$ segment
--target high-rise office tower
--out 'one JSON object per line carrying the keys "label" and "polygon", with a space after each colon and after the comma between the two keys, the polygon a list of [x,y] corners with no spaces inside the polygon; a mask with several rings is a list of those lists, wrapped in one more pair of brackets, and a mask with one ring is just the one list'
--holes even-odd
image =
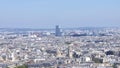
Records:
{"label": "high-rise office tower", "polygon": [[59,26],[57,24],[55,31],[55,36],[61,36],[61,34]]}

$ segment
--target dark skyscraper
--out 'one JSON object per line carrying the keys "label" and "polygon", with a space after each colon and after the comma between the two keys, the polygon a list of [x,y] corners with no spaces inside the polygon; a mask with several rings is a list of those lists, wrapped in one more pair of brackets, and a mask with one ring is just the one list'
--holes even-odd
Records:
{"label": "dark skyscraper", "polygon": [[55,31],[55,35],[57,36],[61,36],[61,34],[59,26],[57,24]]}

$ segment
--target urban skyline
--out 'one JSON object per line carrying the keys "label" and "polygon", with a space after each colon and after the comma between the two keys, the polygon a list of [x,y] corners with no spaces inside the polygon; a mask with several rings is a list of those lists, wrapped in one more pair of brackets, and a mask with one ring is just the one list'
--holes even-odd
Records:
{"label": "urban skyline", "polygon": [[22,31],[17,29],[15,29],[15,31],[10,30],[12,29],[0,29],[0,67],[3,68],[47,68],[120,68],[120,27],[119,29],[113,28],[103,28],[95,29],[97,28],[78,29],[68,29],[61,31],[60,30],[59,26],[56,26],[56,28],[54,28],[54,31],[48,30],[37,30],[39,31],[33,30],[29,31],[29,30]]}
{"label": "urban skyline", "polygon": [[0,3],[0,68],[120,68],[120,14],[120,0],[1,0]]}

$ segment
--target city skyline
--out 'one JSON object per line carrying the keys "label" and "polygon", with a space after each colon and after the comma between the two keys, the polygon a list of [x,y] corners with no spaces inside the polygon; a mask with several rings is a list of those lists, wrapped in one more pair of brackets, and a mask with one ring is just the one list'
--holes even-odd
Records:
{"label": "city skyline", "polygon": [[22,0],[18,1],[14,0],[3,0],[5,1],[0,1],[0,28],[53,28],[57,25],[58,25],[62,28],[71,28],[88,27],[119,27],[120,25],[120,5],[120,1],[118,0],[112,1],[114,0],[102,0],[98,1],[94,0],[85,0],[87,1],[78,0],[72,1],[74,0],[59,0],[61,1],[51,0],[52,1],[44,0],[45,1],[41,0],[42,1],[36,0],[35,1],[29,0]]}

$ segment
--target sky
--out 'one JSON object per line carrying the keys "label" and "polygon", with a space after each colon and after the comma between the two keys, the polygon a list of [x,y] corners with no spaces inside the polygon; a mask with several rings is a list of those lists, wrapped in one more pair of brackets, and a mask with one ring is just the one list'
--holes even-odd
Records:
{"label": "sky", "polygon": [[120,25],[120,0],[0,0],[0,28],[54,28],[56,24],[63,28],[69,28],[86,27],[119,27]]}

